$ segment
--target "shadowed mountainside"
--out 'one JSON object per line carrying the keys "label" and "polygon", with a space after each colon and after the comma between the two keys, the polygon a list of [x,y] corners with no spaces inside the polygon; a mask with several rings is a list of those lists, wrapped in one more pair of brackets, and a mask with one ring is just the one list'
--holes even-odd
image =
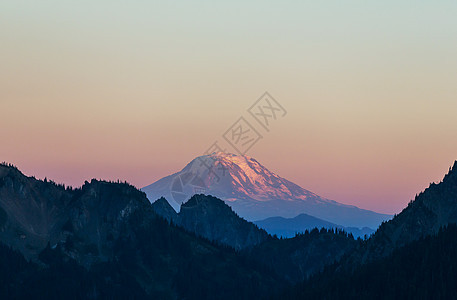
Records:
{"label": "shadowed mountainside", "polygon": [[270,238],[267,232],[253,224],[237,216],[233,210],[221,200],[214,197],[199,194],[201,195],[195,195],[181,206],[180,212],[176,213],[164,198],[162,198],[153,203],[152,206],[157,213],[177,225],[182,227],[187,230],[212,241],[230,246],[238,250],[258,244]]}
{"label": "shadowed mountainside", "polygon": [[285,293],[276,298],[281,299],[454,299],[457,292],[457,241],[457,227],[454,223],[440,229],[438,233],[421,238],[401,247],[395,249],[390,255],[359,266],[351,271],[337,272],[338,264],[329,267],[320,274],[313,276],[308,280],[292,289],[288,288]]}
{"label": "shadowed mountainside", "polygon": [[389,255],[393,249],[403,246],[428,235],[433,235],[437,233],[441,227],[446,226],[451,223],[457,223],[457,160],[453,166],[445,176],[443,180],[438,184],[432,183],[427,189],[416,196],[414,201],[411,201],[405,209],[391,220],[383,223],[372,237],[368,240],[366,248],[361,255],[362,262],[368,260]]}
{"label": "shadowed mountainside", "polygon": [[[170,299],[214,299],[215,295],[227,299],[239,298],[247,299],[268,294],[282,285],[280,278],[266,272],[260,264],[248,261],[229,248],[217,246],[165,221],[154,212],[144,193],[125,183],[115,183],[93,180],[78,189],[66,189],[62,186],[25,176],[14,167],[0,165],[0,196],[1,218],[0,241],[17,250],[35,262],[24,275],[17,274],[19,279],[1,287],[18,293],[27,288],[37,291],[43,291],[31,282],[24,283],[20,278],[36,278],[34,274],[40,274],[41,270],[52,277],[51,282],[57,283],[59,277],[71,286],[81,284],[78,290],[92,294],[71,295],[71,287],[64,296],[81,299],[92,298],[93,293],[104,299],[108,290],[116,290],[114,285],[120,284],[123,289],[142,288],[137,294]],[[83,282],[84,274],[107,283],[106,289],[90,280]],[[48,298],[61,299],[62,295],[48,288]],[[111,269],[115,270],[112,276],[119,275],[117,279],[108,279]],[[89,273],[77,271],[82,265]]]}
{"label": "shadowed mountainside", "polygon": [[[143,193],[127,183],[117,183],[94,180],[87,182],[80,188],[75,189],[25,176],[16,167],[0,165],[0,242],[18,251],[32,261],[22,268],[9,265],[9,260],[20,266],[23,262],[16,252],[5,251],[4,270],[11,269],[9,278],[0,284],[0,289],[20,298],[29,293],[38,293],[47,299],[74,298],[78,299],[120,297],[129,293],[137,298],[152,297],[171,299],[234,299],[263,298],[308,274],[315,272],[339,257],[342,253],[350,250],[355,241],[350,237],[328,232],[319,232],[295,238],[290,241],[273,238],[253,224],[239,217],[222,201],[211,196],[197,195],[184,204],[179,215],[168,207],[165,198],[152,205]],[[155,211],[160,206],[161,211],[170,214],[169,220],[180,218],[185,229],[160,217]],[[270,246],[276,249],[271,255],[265,252]],[[63,288],[52,289],[53,284]],[[236,252],[231,247],[242,250]]]}
{"label": "shadowed mountainside", "polygon": [[297,282],[320,270],[326,265],[333,263],[344,255],[357,248],[361,241],[354,240],[353,236],[339,229],[332,230],[320,229],[307,230],[289,239],[279,239],[275,237],[268,236],[266,232],[259,229],[253,224],[239,217],[221,200],[211,196],[199,195],[194,195],[189,201],[183,204],[179,213],[175,212],[164,198],[158,200],[152,205],[157,212],[163,212],[163,217],[169,220],[174,220],[175,224],[187,230],[214,241],[234,247],[250,260],[267,266],[270,270],[289,282]]}
{"label": "shadowed mountainside", "polygon": [[[7,246],[0,245],[0,295],[15,295],[17,299],[37,292],[44,299],[74,298],[78,299],[132,296],[136,298],[201,299],[247,299],[267,297],[295,282],[306,281],[279,298],[322,295],[330,298],[340,291],[347,291],[349,295],[362,295],[376,298],[381,287],[375,279],[391,280],[393,286],[388,292],[408,295],[409,287],[401,286],[402,281],[413,285],[423,280],[421,294],[428,295],[439,288],[443,297],[453,292],[454,277],[450,276],[456,257],[452,247],[455,228],[449,225],[457,222],[457,161],[440,184],[432,184],[391,221],[383,223],[374,235],[366,241],[358,240],[340,230],[315,229],[290,239],[280,239],[268,236],[266,232],[237,216],[223,201],[211,196],[197,195],[184,204],[178,215],[163,198],[151,205],[144,193],[129,184],[92,180],[75,189],[25,176],[15,167],[0,164],[0,242]],[[358,281],[368,284],[361,289]],[[434,276],[422,276],[428,273]]]}
{"label": "shadowed mountainside", "polygon": [[391,297],[411,299],[424,298],[449,298],[455,296],[456,286],[455,267],[457,263],[456,243],[457,221],[457,160],[442,181],[438,184],[432,183],[426,190],[415,197],[404,210],[390,221],[383,223],[372,237],[360,244],[356,250],[348,253],[338,262],[331,266],[327,267],[323,273],[314,275],[311,279],[305,281],[296,288],[286,292],[277,298],[299,299],[308,298],[343,299],[365,299],[369,297],[377,299],[386,299]]}

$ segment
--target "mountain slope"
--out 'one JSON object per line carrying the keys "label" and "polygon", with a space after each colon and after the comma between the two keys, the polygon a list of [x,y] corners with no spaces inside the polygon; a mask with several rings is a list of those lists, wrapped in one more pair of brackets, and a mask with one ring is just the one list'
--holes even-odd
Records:
{"label": "mountain slope", "polygon": [[178,213],[173,209],[169,203],[165,198],[161,197],[161,198],[152,203],[152,207],[156,214],[157,214],[173,224],[177,224],[178,222]]}
{"label": "mountain slope", "polygon": [[196,234],[217,242],[231,246],[237,250],[258,244],[268,239],[269,235],[263,230],[251,223],[237,216],[228,205],[221,200],[211,196],[199,195],[194,195],[190,200],[182,204],[179,216],[179,225],[188,230]]}
{"label": "mountain slope", "polygon": [[[82,280],[72,278],[72,272],[64,270],[76,270],[82,266],[99,280],[107,280],[108,287],[118,281],[127,288],[130,280],[144,291],[148,297],[167,299],[214,299],[215,296],[226,299],[240,298],[245,299],[266,295],[284,284],[280,278],[266,272],[262,266],[239,257],[236,252],[227,247],[220,247],[170,224],[155,213],[145,194],[127,183],[113,183],[95,180],[86,183],[79,189],[66,189],[62,186],[25,176],[14,167],[0,165],[0,197],[1,217],[0,242],[14,248],[38,264],[30,271],[32,275],[41,267],[49,268],[52,276],[67,276],[62,279],[66,282]],[[105,291],[96,284],[90,290],[101,298],[110,298]],[[21,287],[40,292],[40,285],[29,282]],[[71,298],[86,299],[94,296],[77,294],[71,295],[70,290],[65,295]],[[75,271],[74,276],[93,276],[83,272]],[[0,290],[4,287],[0,281]],[[127,278],[121,274],[129,274]]]}
{"label": "mountain slope", "polygon": [[230,207],[221,200],[211,196],[199,194],[193,196],[186,202],[182,204],[180,212],[176,213],[164,198],[158,200],[151,205],[157,214],[192,233],[218,243],[230,246],[238,250],[258,244],[270,238],[267,232],[253,224],[237,216]]}
{"label": "mountain slope", "polygon": [[455,295],[456,286],[455,267],[457,263],[456,242],[457,224],[457,160],[442,181],[438,184],[432,183],[425,191],[421,193],[399,214],[390,221],[383,223],[372,237],[347,254],[343,259],[327,269],[324,273],[315,275],[311,280],[305,280],[299,288],[280,296],[279,298],[297,299],[310,298],[338,299],[369,298],[389,298],[389,295],[399,298],[415,299],[420,298],[441,298],[445,299]]}
{"label": "mountain slope", "polygon": [[9,241],[8,245],[20,250],[28,258],[44,248],[49,241],[54,244],[61,239],[60,235],[61,229],[68,219],[67,212],[72,205],[72,195],[66,192],[64,188],[57,186],[53,184],[26,177],[18,170],[14,167],[9,167],[4,165],[0,165],[0,240],[4,240]]}
{"label": "mountain slope", "polygon": [[362,254],[365,259],[375,257],[382,257],[391,253],[392,249],[400,247],[425,236],[436,234],[440,228],[451,223],[457,223],[457,160],[449,172],[439,184],[432,183],[425,191],[416,196],[415,200],[411,202],[403,211],[388,222],[383,223],[369,241],[367,247],[366,253]]}
{"label": "mountain slope", "polygon": [[304,283],[292,289],[287,289],[284,294],[279,295],[276,299],[454,299],[457,292],[457,242],[457,226],[453,224],[443,228],[435,235],[428,236],[396,249],[386,257],[358,267],[351,272],[335,272],[335,266],[330,267],[322,273],[314,276]]}
{"label": "mountain slope", "polygon": [[179,172],[163,178],[152,184],[142,189],[151,201],[165,197],[177,212],[180,208],[180,204],[189,199],[194,194],[206,193],[220,198],[233,208],[236,213],[247,220],[252,221],[278,216],[291,218],[303,213],[340,225],[348,227],[368,227],[375,228],[384,220],[390,219],[389,215],[380,214],[323,198],[271,172],[254,159],[249,157],[223,153],[219,152],[199,157],[195,159]]}
{"label": "mountain slope", "polygon": [[321,229],[306,230],[290,239],[280,239],[269,236],[265,231],[260,229],[255,225],[242,219],[235,214],[228,205],[216,197],[201,195],[194,195],[191,199],[182,205],[179,213],[174,212],[163,197],[151,205],[157,208],[164,218],[170,220],[174,218],[176,224],[189,231],[219,243],[229,245],[240,251],[242,256],[246,256],[250,260],[266,266],[280,277],[290,282],[297,282],[320,270],[326,265],[330,264],[357,248],[360,243],[347,233],[337,229],[333,230]]}

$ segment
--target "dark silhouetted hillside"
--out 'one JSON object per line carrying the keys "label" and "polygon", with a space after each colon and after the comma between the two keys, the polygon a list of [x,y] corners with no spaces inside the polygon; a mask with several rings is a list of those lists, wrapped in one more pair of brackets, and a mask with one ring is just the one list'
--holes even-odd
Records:
{"label": "dark silhouetted hillside", "polygon": [[[139,289],[130,296],[140,295],[165,299],[212,299],[216,298],[231,299],[235,298],[248,299],[267,295],[282,285],[281,280],[265,271],[261,265],[238,256],[234,250],[211,243],[168,223],[154,212],[144,193],[125,183],[116,183],[94,180],[87,182],[79,189],[67,189],[62,186],[25,176],[14,168],[2,165],[0,169],[0,205],[2,213],[0,237],[1,242],[18,250],[33,261],[24,272],[24,278],[20,273],[13,281],[3,283],[0,289],[21,293],[41,293],[52,298],[103,299],[110,298],[117,289]],[[58,284],[62,285],[61,294],[51,287]],[[123,293],[118,292],[113,298],[122,298]],[[84,287],[75,292],[79,283]],[[15,259],[22,265],[21,259]],[[2,269],[2,276],[6,276]]]}
{"label": "dark silhouetted hillside", "polygon": [[226,204],[221,200],[212,196],[200,195],[195,195],[190,199],[181,205],[181,210],[177,214],[163,197],[152,204],[155,212],[170,221],[197,235],[218,243],[230,246],[238,250],[258,244],[270,238],[267,232],[263,229],[259,229],[256,225],[241,218]]}

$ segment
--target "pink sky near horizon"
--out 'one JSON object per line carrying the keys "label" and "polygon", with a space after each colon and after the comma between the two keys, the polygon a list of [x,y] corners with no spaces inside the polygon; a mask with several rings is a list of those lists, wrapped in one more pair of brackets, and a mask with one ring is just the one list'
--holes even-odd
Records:
{"label": "pink sky near horizon", "polygon": [[284,5],[254,1],[223,3],[196,1],[191,4],[95,1],[72,4],[46,0],[39,3],[32,1],[6,1],[0,10],[0,113],[0,160],[16,164],[25,174],[77,186],[92,178],[128,181],[140,188],[181,169],[194,158],[201,154],[242,115],[255,125],[246,110],[267,90],[287,109],[287,115],[273,123],[270,132],[258,127],[263,137],[247,154],[277,174],[319,195],[339,202],[386,213],[398,213],[418,193],[422,191],[432,182],[440,181],[457,158],[457,98],[457,41],[457,3],[450,1],[408,4],[390,1],[349,5],[303,1]]}

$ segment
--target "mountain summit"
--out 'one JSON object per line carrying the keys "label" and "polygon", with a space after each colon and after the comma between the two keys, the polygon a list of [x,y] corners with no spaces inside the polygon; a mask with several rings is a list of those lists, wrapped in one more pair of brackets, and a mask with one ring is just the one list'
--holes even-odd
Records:
{"label": "mountain summit", "polygon": [[354,206],[346,205],[324,198],[285,179],[270,171],[256,160],[250,157],[219,152],[198,157],[193,160],[179,172],[165,177],[142,189],[147,195],[150,201],[154,201],[162,197],[166,198],[176,211],[180,210],[180,205],[195,194],[209,194],[224,200],[240,216],[251,221],[277,216],[291,218],[303,213],[343,226],[354,227],[365,227],[376,228],[381,222],[390,218],[390,216],[358,208]]}

